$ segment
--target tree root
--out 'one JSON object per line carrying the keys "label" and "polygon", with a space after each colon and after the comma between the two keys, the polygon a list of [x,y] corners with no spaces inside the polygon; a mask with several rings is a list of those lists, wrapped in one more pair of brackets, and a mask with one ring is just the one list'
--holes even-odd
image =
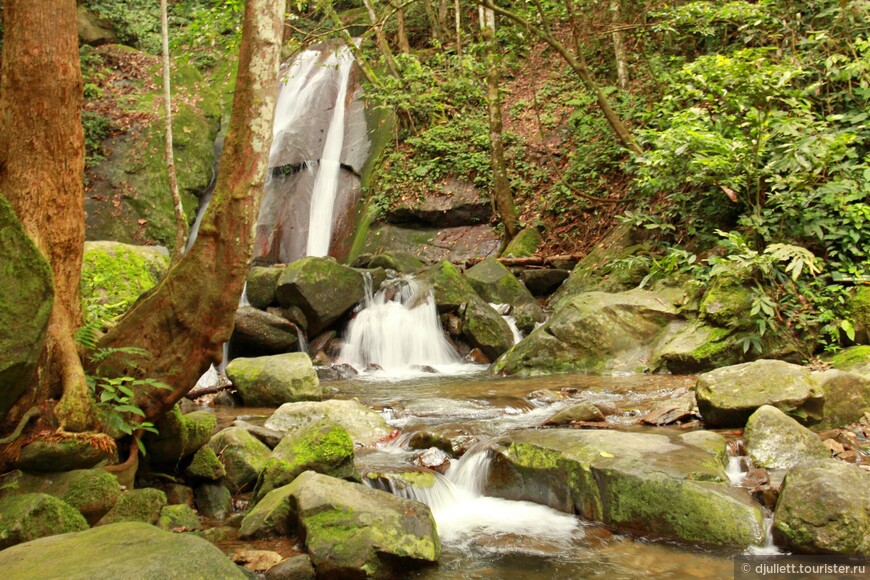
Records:
{"label": "tree root", "polygon": [[25,427],[30,420],[40,414],[40,410],[37,406],[33,406],[23,415],[15,429],[9,436],[0,439],[0,445],[6,445],[11,443],[20,437]]}

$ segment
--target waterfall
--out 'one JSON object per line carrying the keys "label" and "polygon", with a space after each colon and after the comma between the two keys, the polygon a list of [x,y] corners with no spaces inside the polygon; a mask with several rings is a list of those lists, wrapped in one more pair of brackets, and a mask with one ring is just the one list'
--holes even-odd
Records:
{"label": "waterfall", "polygon": [[349,364],[362,371],[371,365],[377,365],[388,374],[400,378],[419,373],[421,367],[430,366],[440,371],[450,370],[454,372],[463,367],[461,358],[445,336],[440,323],[434,299],[429,291],[424,293],[412,277],[399,278],[374,294],[370,277],[366,276],[365,296],[362,307],[349,324],[338,362]]}
{"label": "waterfall", "polygon": [[508,313],[510,310],[510,304],[490,303],[490,306],[498,312],[509,326],[513,337],[513,344],[516,345],[524,338],[523,333],[518,329],[516,318]]}

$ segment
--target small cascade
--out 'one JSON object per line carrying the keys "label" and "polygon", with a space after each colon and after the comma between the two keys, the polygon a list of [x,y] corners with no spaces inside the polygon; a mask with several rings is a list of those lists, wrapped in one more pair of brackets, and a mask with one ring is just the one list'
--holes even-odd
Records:
{"label": "small cascade", "polygon": [[510,315],[510,304],[505,304],[489,303],[503,318],[508,325],[512,333],[514,345],[518,344],[524,337],[523,333],[518,329],[516,318]]}
{"label": "small cascade", "polygon": [[774,521],[773,514],[769,514],[764,518],[765,530],[765,543],[761,546],[752,546],[747,550],[747,554],[754,555],[770,556],[775,555],[779,555],[784,553],[779,547],[775,545],[773,537],[773,527]]}
{"label": "small cascade", "polygon": [[728,463],[726,467],[726,473],[732,485],[740,485],[743,483],[746,473],[744,469],[744,457],[738,455],[728,456]]}
{"label": "small cascade", "polygon": [[395,280],[374,294],[369,276],[366,276],[365,297],[361,308],[349,325],[338,362],[349,364],[361,372],[375,364],[388,376],[396,378],[407,378],[425,373],[424,367],[431,367],[440,372],[456,373],[474,366],[462,364],[462,359],[444,335],[433,297],[430,292],[422,292],[418,284],[410,277]]}
{"label": "small cascade", "polygon": [[[566,547],[583,535],[578,518],[531,502],[506,500],[482,495],[481,490],[486,480],[490,459],[486,451],[470,451],[443,475],[430,471],[436,482],[430,487],[416,487],[405,481],[380,479],[373,482],[366,477],[367,484],[379,487],[396,495],[423,502],[430,507],[442,542],[461,548],[473,547],[477,540],[496,537],[517,539],[532,538],[537,546]],[[503,549],[525,551],[520,542],[517,546],[504,545]]]}

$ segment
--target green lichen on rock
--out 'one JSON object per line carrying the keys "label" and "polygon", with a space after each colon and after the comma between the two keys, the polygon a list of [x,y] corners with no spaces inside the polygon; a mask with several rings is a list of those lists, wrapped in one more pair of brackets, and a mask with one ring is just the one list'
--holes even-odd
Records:
{"label": "green lichen on rock", "polygon": [[53,303],[53,290],[51,267],[25,232],[12,208],[0,192],[0,328],[5,329],[0,335],[0,421],[4,418],[19,396],[27,390],[37,365]]}
{"label": "green lichen on rock", "polygon": [[38,439],[23,447],[16,466],[26,471],[51,472],[68,471],[78,469],[86,469],[99,466],[117,463],[117,453],[115,449],[108,450],[95,444],[92,438],[71,436],[58,441],[51,441]]}
{"label": "green lichen on rock", "polygon": [[707,371],[745,361],[746,355],[740,342],[740,336],[730,329],[707,325],[699,321],[695,321],[684,328],[656,350],[653,366],[674,373],[683,374]]}
{"label": "green lichen on rock", "polygon": [[125,522],[144,522],[150,524],[156,524],[162,510],[167,504],[167,498],[163,491],[153,488],[142,488],[123,493],[112,508],[96,525],[100,526]]}
{"label": "green lichen on rock", "polygon": [[829,358],[827,362],[835,369],[846,371],[852,371],[854,368],[860,372],[865,372],[870,373],[870,345],[861,345],[844,349],[838,352]]}
{"label": "green lichen on rock", "polygon": [[60,497],[67,503],[77,509],[85,516],[89,523],[95,523],[114,506],[121,494],[120,486],[116,478],[111,474],[103,470],[77,470],[68,472],[56,479],[56,483],[63,480],[66,488]]}
{"label": "green lichen on rock", "polygon": [[529,291],[504,265],[491,256],[482,261],[466,271],[465,277],[480,297],[489,303],[507,304],[512,306],[511,314],[516,318],[518,328],[526,332],[532,331],[536,323],[543,322],[546,318],[545,314]]}
{"label": "green lichen on rock", "polygon": [[169,265],[169,255],[165,248],[150,246],[135,246],[117,242],[100,241],[96,242],[86,242],[82,266],[81,295],[83,310],[89,317],[96,317],[100,319],[112,318],[121,314],[131,306],[139,296],[156,285],[163,276]]}
{"label": "green lichen on rock", "polygon": [[378,268],[391,269],[403,274],[412,274],[420,270],[425,264],[411,253],[395,251],[396,252],[387,252],[374,255],[368,263],[368,268]]}
{"label": "green lichen on rock", "polygon": [[700,319],[712,325],[727,328],[749,328],[754,325],[754,321],[749,315],[752,305],[752,294],[742,281],[733,277],[724,275],[715,278],[701,300],[700,311]]}
{"label": "green lichen on rock", "polygon": [[191,478],[205,480],[216,481],[227,475],[224,467],[215,451],[210,447],[204,446],[196,452],[190,464],[185,471],[185,475]]}
{"label": "green lichen on rock", "polygon": [[540,233],[536,228],[525,228],[516,235],[507,246],[502,255],[505,257],[512,257],[517,258],[534,256],[543,239]]}
{"label": "green lichen on rock", "polygon": [[209,440],[208,445],[218,456],[223,464],[226,472],[225,482],[234,489],[245,489],[252,486],[256,481],[260,471],[265,467],[265,463],[271,455],[271,450],[264,444],[253,436],[246,430],[240,427],[230,427],[217,433]]}
{"label": "green lichen on rock", "polygon": [[228,377],[238,391],[245,405],[252,406],[274,407],[290,402],[321,400],[322,391],[317,374],[307,353],[296,352],[269,356],[250,358],[236,358],[229,363],[226,370]]}
{"label": "green lichen on rock", "polygon": [[[52,535],[84,530],[88,528],[87,520],[74,507],[51,495],[39,493],[30,493],[18,495],[12,495],[0,500],[0,550],[25,542]],[[9,577],[4,566],[4,577]]]}
{"label": "green lichen on rock", "polygon": [[462,311],[462,335],[472,347],[478,348],[491,360],[496,358],[510,349],[514,342],[513,335],[506,321],[487,303],[475,295],[469,302]]}
{"label": "green lichen on rock", "polygon": [[425,284],[431,287],[439,313],[458,311],[461,306],[467,303],[478,294],[456,266],[446,260],[437,263],[425,269],[418,277],[421,284]]}
{"label": "green lichen on rock", "polygon": [[149,454],[145,458],[153,464],[158,465],[175,464],[185,457],[193,454],[210,440],[217,426],[217,420],[215,414],[207,411],[197,411],[183,415],[176,404],[157,424],[158,434],[147,433],[144,441]]}
{"label": "green lichen on rock", "polygon": [[266,422],[264,427],[283,433],[291,433],[307,425],[322,422],[341,426],[346,430],[356,445],[370,445],[390,434],[391,430],[382,416],[376,412],[354,400],[331,399],[320,402],[287,403],[278,408]]}
{"label": "green lichen on rock", "polygon": [[850,317],[855,331],[855,340],[860,344],[870,344],[870,286],[864,285],[855,289],[849,302]]}
{"label": "green lichen on rock", "polygon": [[291,498],[296,488],[290,484],[272,490],[263,497],[248,513],[243,520],[239,532],[240,538],[245,539],[287,535],[296,527],[293,518],[295,511]]}
{"label": "green lichen on rock", "polygon": [[161,511],[158,519],[157,526],[164,530],[177,532],[184,531],[193,531],[202,529],[202,525],[199,518],[194,510],[189,506],[185,504],[165,506]]}

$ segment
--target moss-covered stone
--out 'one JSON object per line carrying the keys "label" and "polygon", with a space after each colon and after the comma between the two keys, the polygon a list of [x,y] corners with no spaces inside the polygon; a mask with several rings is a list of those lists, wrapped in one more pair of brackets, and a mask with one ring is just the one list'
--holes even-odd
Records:
{"label": "moss-covered stone", "polygon": [[230,427],[215,434],[208,443],[209,447],[217,454],[224,466],[226,472],[225,483],[235,490],[247,489],[255,483],[259,473],[264,467],[266,462],[271,455],[271,450],[264,444],[253,436],[245,429],[238,427]]}
{"label": "moss-covered stone", "polygon": [[185,475],[195,480],[205,480],[216,481],[227,475],[223,465],[215,451],[211,447],[205,446],[199,449],[195,454],[191,462],[185,471]]}
{"label": "moss-covered stone", "polygon": [[742,281],[736,278],[722,275],[716,278],[705,293],[700,303],[700,319],[712,325],[732,329],[743,329],[752,327],[755,323],[748,315],[752,306],[752,294]]}
{"label": "moss-covered stone", "polygon": [[512,332],[506,321],[487,303],[475,296],[469,302],[462,311],[462,335],[472,347],[478,348],[491,360],[495,359],[504,353],[513,346],[514,340]]}
{"label": "moss-covered stone", "polygon": [[396,252],[387,252],[375,255],[370,260],[367,266],[369,268],[378,268],[391,269],[400,273],[409,274],[415,273],[423,267],[424,263],[412,254],[405,252],[394,251]]}
{"label": "moss-covered stone", "polygon": [[166,494],[162,491],[154,488],[142,488],[123,493],[109,512],[95,524],[100,526],[125,522],[144,522],[150,524],[156,524],[162,510],[167,504]]}
{"label": "moss-covered stone", "polygon": [[441,261],[425,269],[418,277],[421,284],[425,284],[431,287],[439,312],[455,312],[470,301],[477,295],[474,289],[458,268],[448,261]]}
{"label": "moss-covered stone", "polygon": [[828,361],[833,368],[844,371],[857,372],[861,374],[870,374],[870,345],[862,345],[844,349],[829,358]]}
{"label": "moss-covered stone", "polygon": [[238,391],[245,405],[250,406],[274,407],[289,402],[320,400],[322,391],[317,374],[307,353],[296,352],[255,358],[236,358],[229,363],[226,370],[228,377]]}
{"label": "moss-covered stone", "polygon": [[26,471],[49,472],[69,471],[77,469],[84,469],[117,463],[117,450],[113,448],[107,449],[96,440],[85,436],[78,437],[72,436],[58,441],[37,439],[22,448],[16,466]]}
{"label": "moss-covered stone", "polygon": [[834,369],[823,372],[812,372],[812,378],[819,386],[824,396],[824,406],[822,419],[810,425],[811,429],[818,431],[826,429],[842,427],[854,423],[861,419],[865,412],[870,412],[870,372],[862,372],[861,368],[855,366],[850,373]]}
{"label": "moss-covered stone", "polygon": [[251,306],[262,310],[277,303],[276,289],[279,278],[283,271],[283,267],[255,267],[251,268],[247,277],[246,288],[246,294]]}
{"label": "moss-covered stone", "polygon": [[[18,495],[12,495],[0,500],[0,550],[25,542],[52,535],[84,530],[88,528],[87,520],[74,507],[51,495],[39,493],[29,493]],[[9,577],[4,566],[4,577]]]}
{"label": "moss-covered stone", "polygon": [[80,532],[38,540],[0,552],[0,567],[6,580],[25,580],[37,574],[39,578],[63,578],[78,580],[93,578],[136,578],[142,580],[191,580],[234,579],[245,580],[246,576],[216,547],[206,541],[191,534],[172,534],[143,523],[121,523]]}
{"label": "moss-covered stone", "polygon": [[333,399],[321,402],[287,403],[278,408],[266,422],[265,427],[283,433],[291,433],[300,429],[307,425],[323,422],[340,426],[347,431],[354,443],[360,445],[370,445],[390,434],[391,430],[381,415],[354,400],[344,400]]}
{"label": "moss-covered stone", "polygon": [[178,504],[176,505],[167,505],[161,511],[158,519],[157,526],[162,529],[175,532],[202,530],[202,525],[198,516],[194,510],[189,506],[185,504]]}
{"label": "moss-covered stone", "polygon": [[119,315],[128,309],[137,300],[139,296],[156,285],[169,267],[169,256],[166,248],[154,246],[137,246],[116,242],[104,241],[86,242],[82,266],[81,297],[84,313],[97,314],[102,318],[109,318]]}
{"label": "moss-covered stone", "polygon": [[12,406],[31,384],[43,343],[53,300],[52,274],[48,263],[25,232],[14,211],[0,192],[0,329],[4,330],[0,335],[0,421],[4,418]]}
{"label": "moss-covered stone", "polygon": [[176,465],[180,460],[193,454],[207,443],[212,436],[217,426],[217,420],[214,413],[206,411],[197,411],[183,415],[177,404],[162,418],[157,423],[158,434],[147,433],[144,440],[148,453],[146,458],[152,465]]}
{"label": "moss-covered stone", "polygon": [[489,303],[510,304],[513,308],[512,313],[517,321],[517,326],[525,332],[530,332],[537,323],[543,322],[546,318],[545,314],[529,291],[509,270],[494,257],[490,257],[480,262],[471,268],[465,273],[465,277],[480,297]]}
{"label": "moss-covered stone", "polygon": [[738,333],[731,329],[707,325],[699,321],[695,321],[686,326],[656,350],[653,366],[677,374],[688,374],[707,371],[743,362],[750,356],[744,350]]}
{"label": "moss-covered stone", "polygon": [[195,489],[195,500],[196,506],[200,513],[206,517],[223,520],[232,512],[232,494],[224,485],[210,483],[201,485]]}
{"label": "moss-covered stone", "polygon": [[503,256],[517,258],[534,256],[543,241],[543,238],[536,228],[525,228],[516,235],[507,246],[503,252]]}
{"label": "moss-covered stone", "polygon": [[287,434],[275,448],[259,477],[254,496],[256,501],[272,490],[290,483],[302,472],[310,470],[340,478],[348,478],[354,474],[354,447],[352,439],[345,429],[337,425],[322,422],[310,424]]}
{"label": "moss-covered stone", "polygon": [[120,486],[116,478],[105,470],[95,469],[86,469],[58,473],[36,474],[25,474],[18,480],[19,492],[37,493],[45,493],[59,498],[82,513],[90,524],[94,524],[111,509],[121,494]]}
{"label": "moss-covered stone", "polygon": [[858,344],[870,345],[870,286],[864,285],[856,288],[853,293],[849,302],[849,307],[851,318],[855,332],[855,339]]}
{"label": "moss-covered stone", "polygon": [[770,469],[787,469],[805,461],[830,458],[831,453],[815,433],[807,429],[775,407],[766,405],[761,407],[751,415],[746,425],[744,434],[747,454],[752,460],[755,466]]}

